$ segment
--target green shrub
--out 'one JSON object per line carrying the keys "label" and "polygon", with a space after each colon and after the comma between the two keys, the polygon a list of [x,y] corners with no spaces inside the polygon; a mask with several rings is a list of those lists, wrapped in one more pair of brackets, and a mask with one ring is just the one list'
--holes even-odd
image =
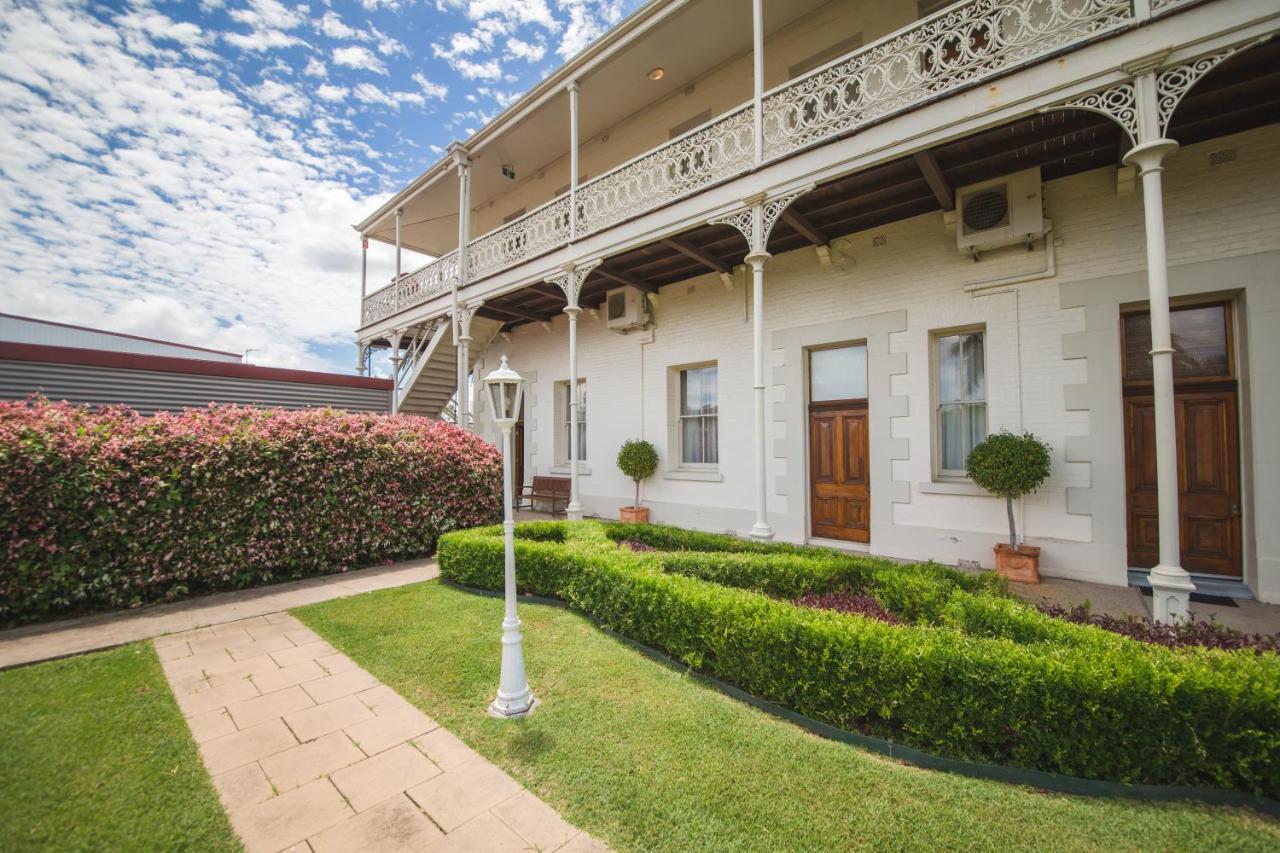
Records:
{"label": "green shrub", "polygon": [[633,506],[640,507],[640,483],[654,474],[658,464],[658,455],[653,445],[646,441],[633,439],[625,442],[620,449],[616,462],[622,473],[635,482],[635,500]]}
{"label": "green shrub", "polygon": [[967,474],[979,486],[993,495],[1005,498],[1009,528],[1011,549],[1018,546],[1012,501],[1038,490],[1051,473],[1051,451],[1049,445],[1028,432],[1020,436],[1003,430],[989,436],[973,448],[966,461]]}
{"label": "green shrub", "polygon": [[[696,544],[708,552],[633,552],[614,543],[639,536],[635,528],[588,522],[558,525],[563,542],[543,531],[536,542],[517,526],[517,576],[521,590],[563,599],[608,627],[755,694],[827,723],[957,758],[1021,766],[1095,779],[1247,789],[1273,796],[1280,792],[1280,658],[1270,654],[1168,649],[1145,645],[1090,627],[1061,623],[987,587],[989,582],[936,566],[910,566],[796,546],[766,545],[666,528],[644,528],[648,544],[663,542],[676,549]],[[915,613],[916,624],[894,626],[856,616],[809,610],[763,593],[788,596],[810,584],[865,584]],[[498,526],[446,534],[438,554],[444,578],[496,591],[502,585],[502,542]],[[806,570],[797,559],[807,554],[814,564]]]}

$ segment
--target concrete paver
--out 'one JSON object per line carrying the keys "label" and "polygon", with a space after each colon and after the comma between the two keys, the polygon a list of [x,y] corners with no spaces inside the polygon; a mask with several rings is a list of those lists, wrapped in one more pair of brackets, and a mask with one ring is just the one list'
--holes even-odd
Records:
{"label": "concrete paver", "polygon": [[164,669],[235,830],[249,852],[446,851],[606,850],[599,842],[569,824],[544,803],[386,685],[327,644],[288,613],[268,613],[230,624],[202,627],[154,640]]}

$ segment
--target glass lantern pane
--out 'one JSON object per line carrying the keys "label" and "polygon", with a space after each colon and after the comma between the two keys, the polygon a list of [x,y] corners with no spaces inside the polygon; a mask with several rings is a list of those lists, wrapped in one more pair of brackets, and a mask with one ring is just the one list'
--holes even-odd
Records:
{"label": "glass lantern pane", "polygon": [[867,397],[867,354],[865,344],[810,351],[811,402],[853,399],[863,399]]}

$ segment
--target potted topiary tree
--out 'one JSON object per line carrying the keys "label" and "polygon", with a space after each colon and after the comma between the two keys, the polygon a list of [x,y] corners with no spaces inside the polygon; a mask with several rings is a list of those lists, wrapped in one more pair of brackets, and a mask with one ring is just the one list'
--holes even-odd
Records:
{"label": "potted topiary tree", "polygon": [[977,485],[993,495],[1005,498],[1009,527],[1009,543],[995,545],[995,560],[997,573],[1013,581],[1039,583],[1038,562],[1040,547],[1019,545],[1013,511],[1013,499],[1035,492],[1049,476],[1051,469],[1050,446],[1029,432],[1019,436],[1003,430],[990,436],[973,448],[967,460],[967,473]]}
{"label": "potted topiary tree", "polygon": [[647,523],[649,519],[649,509],[640,505],[640,482],[655,474],[658,463],[657,451],[651,443],[643,440],[628,440],[622,446],[617,457],[617,465],[624,474],[635,482],[636,496],[634,505],[620,508],[620,520],[624,522],[636,522]]}

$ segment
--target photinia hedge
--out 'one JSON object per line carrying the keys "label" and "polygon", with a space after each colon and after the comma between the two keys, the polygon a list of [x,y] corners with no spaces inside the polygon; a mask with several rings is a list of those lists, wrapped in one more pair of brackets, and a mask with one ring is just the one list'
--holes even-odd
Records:
{"label": "photinia hedge", "polygon": [[501,512],[501,455],[475,435],[444,423],[416,417],[348,413],[325,409],[290,411],[223,406],[145,417],[119,406],[99,410],[33,399],[0,402],[0,623],[9,625],[64,615],[172,600],[207,591],[242,588],[432,554],[439,536],[448,531],[497,521]]}

